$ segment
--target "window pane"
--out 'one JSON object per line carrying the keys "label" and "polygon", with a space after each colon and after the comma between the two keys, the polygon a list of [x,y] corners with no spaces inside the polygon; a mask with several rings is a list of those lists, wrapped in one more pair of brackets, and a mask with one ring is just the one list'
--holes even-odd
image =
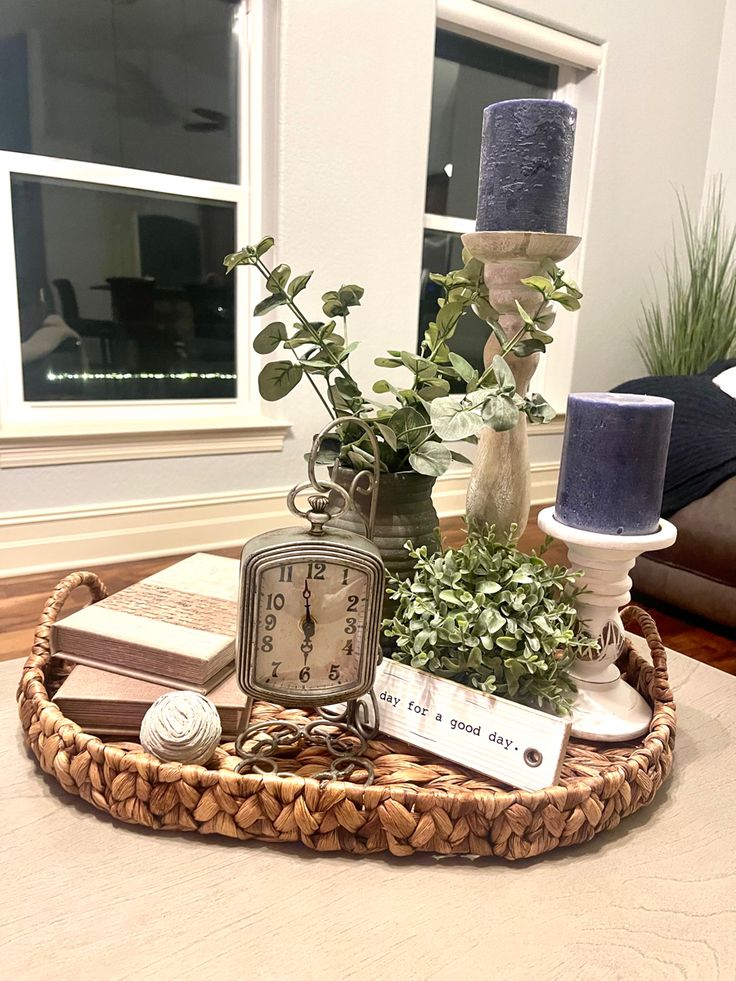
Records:
{"label": "window pane", "polygon": [[557,66],[514,54],[450,32],[438,31],[436,40],[426,201],[426,212],[469,219],[475,219],[483,109],[489,104],[507,99],[552,97],[557,86]]}
{"label": "window pane", "polygon": [[223,256],[232,250],[235,236],[235,205],[12,174],[12,199],[25,397],[26,401],[122,399],[230,398],[236,396],[234,277],[224,277]]}
{"label": "window pane", "polygon": [[66,0],[60,3],[4,0],[0,32],[0,148],[230,182],[237,181],[236,72],[236,40],[233,27],[239,4],[217,0]]}
{"label": "window pane", "polygon": [[[459,234],[425,230],[424,241],[420,301],[419,344],[430,322],[434,321],[438,312],[437,300],[442,294],[441,288],[429,280],[429,273],[445,274],[453,269],[462,268],[462,242]],[[449,348],[463,357],[477,369],[483,371],[483,349],[490,333],[489,327],[472,312],[467,312],[460,321],[456,333],[449,343]],[[458,382],[450,384],[453,391],[464,391],[464,385]]]}

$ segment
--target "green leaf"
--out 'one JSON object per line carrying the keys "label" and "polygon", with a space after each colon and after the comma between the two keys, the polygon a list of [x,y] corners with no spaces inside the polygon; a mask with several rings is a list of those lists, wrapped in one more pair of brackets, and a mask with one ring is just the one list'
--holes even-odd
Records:
{"label": "green leaf", "polygon": [[452,461],[468,465],[473,465],[473,461],[458,451],[452,450],[451,453]]}
{"label": "green leaf", "polygon": [[471,308],[480,319],[487,323],[497,320],[498,316],[498,312],[494,309],[485,297],[477,297],[471,305]]}
{"label": "green leaf", "polygon": [[398,447],[398,440],[396,432],[389,426],[377,422],[373,424],[378,432],[380,433],[385,441],[392,450],[396,451]]}
{"label": "green leaf", "polygon": [[[341,363],[347,359],[351,353],[359,347],[360,343],[359,341],[353,341],[336,352],[338,361]],[[340,338],[341,342],[342,338]]]}
{"label": "green leaf", "polygon": [[417,394],[424,402],[429,402],[436,398],[446,396],[450,390],[450,384],[445,378],[434,378],[417,390]]}
{"label": "green leaf", "polygon": [[230,273],[233,269],[239,265],[253,265],[256,260],[255,250],[250,246],[232,254],[226,255],[223,261],[227,273]]}
{"label": "green leaf", "polygon": [[399,408],[386,422],[396,434],[398,443],[411,448],[417,448],[426,439],[430,432],[430,425],[427,419],[416,409],[409,407]]}
{"label": "green leaf", "polygon": [[483,428],[483,419],[478,407],[488,398],[488,393],[480,391],[472,393],[459,400],[451,396],[443,398],[436,399],[430,403],[430,419],[434,430],[441,440],[454,441],[464,440],[469,436],[477,434]]}
{"label": "green leaf", "polygon": [[260,316],[282,305],[285,301],[283,294],[275,294],[265,298],[258,303],[254,309],[254,316]]}
{"label": "green leaf", "polygon": [[402,361],[398,358],[388,358],[381,357],[373,359],[376,366],[387,368],[401,367]]}
{"label": "green leaf", "polygon": [[446,472],[452,461],[450,450],[440,442],[428,440],[410,454],[409,462],[413,469],[419,473],[431,476],[439,476]]}
{"label": "green leaf", "polygon": [[363,288],[354,284],[340,286],[338,293],[338,299],[347,307],[359,305],[364,292]]}
{"label": "green leaf", "polygon": [[458,320],[464,309],[463,304],[459,302],[453,301],[445,303],[439,311],[435,321],[439,329],[445,340],[449,339],[453,334]]}
{"label": "green leaf", "polygon": [[451,351],[449,354],[449,359],[451,364],[462,380],[468,383],[472,383],[478,379],[479,374],[467,360],[460,355]]}
{"label": "green leaf", "polygon": [[546,346],[543,341],[536,338],[526,338],[515,345],[512,349],[512,353],[519,357],[527,357],[535,353],[540,353],[545,351]]}
{"label": "green leaf", "polygon": [[274,239],[270,236],[266,236],[259,242],[255,248],[255,253],[258,258],[262,257],[265,254],[274,246]]}
{"label": "green leaf", "polygon": [[504,358],[496,354],[492,360],[492,370],[499,388],[504,393],[512,393],[516,391],[516,383],[512,371]]}
{"label": "green leaf", "polygon": [[258,377],[258,387],[262,398],[267,401],[277,401],[289,393],[300,382],[303,372],[301,365],[288,361],[273,361],[264,365]]}
{"label": "green leaf", "polygon": [[323,304],[322,309],[326,316],[331,317],[339,317],[346,316],[348,312],[348,308],[343,304],[335,297],[329,297]]}
{"label": "green leaf", "polygon": [[272,270],[266,282],[266,288],[273,294],[282,294],[285,288],[292,271],[289,266],[285,264],[280,264]]}
{"label": "green leaf", "polygon": [[530,326],[533,325],[533,319],[521,305],[518,300],[514,300],[519,315],[524,322]]}
{"label": "green leaf", "polygon": [[518,422],[519,410],[511,399],[504,395],[491,395],[483,406],[482,413],[483,422],[491,426],[494,430],[499,432],[509,430],[515,427]]}
{"label": "green leaf", "polygon": [[302,291],[307,285],[313,274],[313,270],[306,274],[295,276],[289,284],[287,289],[288,295],[292,298]]}
{"label": "green leaf", "polygon": [[254,350],[259,354],[264,355],[269,354],[276,350],[283,341],[287,340],[288,336],[285,324],[281,322],[273,322],[262,329],[255,337],[253,343]]}
{"label": "green leaf", "polygon": [[565,309],[571,311],[575,311],[579,309],[581,305],[579,299],[574,296],[570,295],[566,292],[560,291],[555,291],[550,298],[560,304]]}
{"label": "green leaf", "polygon": [[[332,466],[339,457],[342,448],[342,444],[338,436],[333,434],[329,434],[322,439],[316,457],[316,463],[320,465]],[[304,454],[305,460],[309,461],[311,451]]]}
{"label": "green leaf", "polygon": [[549,293],[553,292],[553,283],[548,278],[541,276],[532,276],[521,280],[522,284],[532,287],[545,295]]}

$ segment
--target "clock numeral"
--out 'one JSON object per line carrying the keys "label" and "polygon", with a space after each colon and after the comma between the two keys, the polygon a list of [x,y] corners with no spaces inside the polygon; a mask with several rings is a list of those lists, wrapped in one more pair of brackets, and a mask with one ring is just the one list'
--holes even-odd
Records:
{"label": "clock numeral", "polygon": [[289,566],[279,566],[280,574],[279,582],[292,582],[293,566],[289,565]]}
{"label": "clock numeral", "polygon": [[355,634],[357,631],[357,625],[356,627],[357,618],[353,617],[346,617],[346,625],[344,631],[346,634],[351,635]]}
{"label": "clock numeral", "polygon": [[342,650],[343,653],[348,656],[353,654],[353,640],[348,640],[344,646]]}
{"label": "clock numeral", "polygon": [[272,662],[272,669],[271,678],[275,679],[279,677],[278,674],[278,668],[282,662],[278,661]]}
{"label": "clock numeral", "polygon": [[273,651],[273,637],[270,635],[264,635],[262,638],[261,647],[261,651],[265,653],[269,653]]}
{"label": "clock numeral", "polygon": [[279,593],[275,594],[268,594],[266,606],[267,610],[273,610],[271,609],[279,610],[283,609],[285,601],[283,594]]}
{"label": "clock numeral", "polygon": [[348,598],[347,612],[356,612],[358,607],[359,597],[355,595],[350,595]]}
{"label": "clock numeral", "polygon": [[276,616],[272,613],[268,613],[265,617],[264,625],[266,630],[270,631],[273,630],[276,624],[277,620]]}
{"label": "clock numeral", "polygon": [[330,668],[329,675],[329,680],[334,681],[340,681],[340,667],[336,664],[332,664]]}
{"label": "clock numeral", "polygon": [[342,585],[348,585],[348,577],[349,569],[344,567],[343,572]]}
{"label": "clock numeral", "polygon": [[324,580],[324,575],[326,567],[326,564],[322,562],[310,562],[308,565],[308,572],[306,577],[307,579]]}
{"label": "clock numeral", "polygon": [[310,669],[307,665],[299,672],[299,678],[300,682],[305,683],[309,681],[310,677]]}

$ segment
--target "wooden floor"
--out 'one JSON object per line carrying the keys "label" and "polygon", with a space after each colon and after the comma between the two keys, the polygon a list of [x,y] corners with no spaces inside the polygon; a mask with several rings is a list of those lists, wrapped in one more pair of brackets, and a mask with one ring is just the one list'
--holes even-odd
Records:
{"label": "wooden floor", "polygon": [[[0,660],[26,656],[30,649],[35,625],[47,597],[60,578],[72,569],[0,580]],[[727,629],[668,607],[648,598],[635,596],[633,600],[654,614],[664,642],[667,646],[736,675],[736,646]],[[116,591],[172,563],[172,556],[108,565],[94,568],[110,591]],[[460,518],[444,520],[441,526],[446,544],[455,545],[463,541],[464,529]],[[534,514],[519,545],[526,551],[541,546],[544,537],[537,527]],[[560,542],[554,542],[544,557],[550,562],[566,562],[566,549]],[[83,588],[71,597],[65,612],[71,612],[88,601]],[[238,557],[240,548],[221,550],[219,554]]]}

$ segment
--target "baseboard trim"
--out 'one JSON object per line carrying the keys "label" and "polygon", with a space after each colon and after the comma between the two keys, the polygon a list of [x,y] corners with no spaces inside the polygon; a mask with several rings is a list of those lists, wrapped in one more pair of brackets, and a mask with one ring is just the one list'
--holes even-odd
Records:
{"label": "baseboard trim", "polygon": [[[87,566],[236,546],[254,535],[293,522],[284,504],[288,487],[211,495],[195,495],[99,505],[80,505],[0,515],[0,578],[59,570],[75,570]],[[462,468],[438,478],[434,496],[435,505],[441,518],[463,514],[470,469]],[[554,498],[559,468],[557,463],[532,464],[532,504],[550,503]]]}

